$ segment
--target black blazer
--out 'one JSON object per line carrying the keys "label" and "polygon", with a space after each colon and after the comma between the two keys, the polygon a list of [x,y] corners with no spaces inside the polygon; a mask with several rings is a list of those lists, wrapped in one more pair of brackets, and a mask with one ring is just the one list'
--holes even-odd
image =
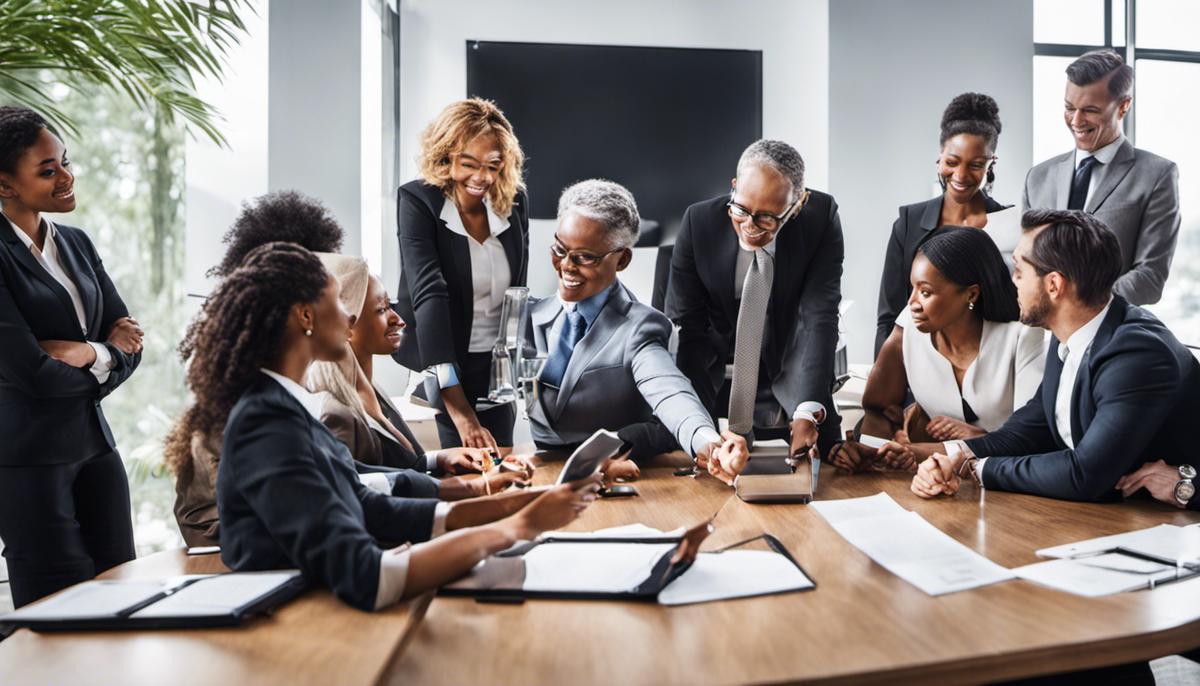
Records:
{"label": "black blazer", "polygon": [[[403,366],[418,371],[443,363],[459,364],[467,355],[473,318],[473,289],[468,238],[448,230],[439,216],[447,199],[441,189],[416,179],[399,187],[397,215],[401,274],[396,309],[408,326],[400,348],[392,357]],[[505,250],[511,275],[511,286],[526,286],[529,242],[528,200],[524,192],[518,192],[509,218],[510,228],[498,237]]]}
{"label": "black blazer", "polygon": [[66,290],[37,262],[6,221],[0,218],[0,437],[0,465],[17,466],[60,464],[87,459],[115,448],[115,443],[99,402],[129,377],[140,362],[141,354],[127,355],[104,341],[113,323],[129,314],[93,245],[83,230],[55,223],[57,249],[64,267],[79,291],[87,318],[87,341],[105,343],[115,363],[105,384],[99,384],[89,369],[72,367],[51,358],[37,343],[42,340],[85,341],[74,306]]}
{"label": "black blazer", "polygon": [[[1195,453],[1191,435],[1200,412],[1200,364],[1160,321],[1148,312],[1115,296],[1076,378],[1072,399],[1071,424],[1076,448],[1067,448],[1056,427],[1054,412],[1062,365],[1058,355],[1059,342],[1053,338],[1046,356],[1044,379],[1037,393],[997,431],[965,442],[977,456],[988,458],[982,474],[985,487],[1071,500],[1096,501],[1120,499],[1114,487],[1119,478],[1149,461],[1187,462]],[[1189,508],[1200,509],[1200,498],[1193,498]]]}
{"label": "black blazer", "polygon": [[[776,242],[774,281],[768,311],[770,339],[766,342],[760,364],[770,381],[773,394],[788,413],[801,402],[810,400],[822,403],[828,415],[819,432],[823,452],[838,439],[839,419],[832,398],[840,289],[844,252],[843,236],[836,201],[828,194],[813,190],[806,206],[780,230]],[[666,312],[680,327],[677,362],[712,415],[717,417],[716,396],[724,381],[724,369],[733,355],[738,307],[732,290],[739,245],[726,208],[727,194],[692,205],[685,212],[673,252]]]}
{"label": "black blazer", "polygon": [[[893,330],[897,316],[905,307],[911,291],[910,276],[915,254],[919,247],[936,233],[940,221],[944,195],[929,200],[900,207],[898,217],[893,226],[885,257],[879,292],[877,314],[877,333],[873,355],[878,356],[881,347]],[[1004,205],[985,195],[986,212],[991,213],[1006,209],[1012,205]]]}
{"label": "black blazer", "polygon": [[226,423],[217,480],[217,501],[221,524],[220,535],[223,562],[234,571],[299,568],[310,582],[324,584],[346,603],[365,610],[374,609],[382,544],[429,540],[437,501],[429,499],[414,500],[380,495],[360,483],[347,448],[301,406],[279,383],[264,374],[239,398]]}

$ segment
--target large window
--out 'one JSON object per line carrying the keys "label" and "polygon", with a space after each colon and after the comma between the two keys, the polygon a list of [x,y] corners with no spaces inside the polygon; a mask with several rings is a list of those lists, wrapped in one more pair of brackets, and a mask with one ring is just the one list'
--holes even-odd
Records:
{"label": "large window", "polygon": [[1125,135],[1138,147],[1172,160],[1179,165],[1182,223],[1171,271],[1162,300],[1149,308],[1168,324],[1180,339],[1193,346],[1200,345],[1200,140],[1188,134],[1200,105],[1200,12],[1198,0],[1035,0],[1034,7],[1033,153],[1035,163],[1072,148],[1073,143],[1062,118],[1062,102],[1065,79],[1064,69],[1076,57],[1090,50],[1109,46],[1123,53],[1136,72],[1133,106],[1125,121]]}

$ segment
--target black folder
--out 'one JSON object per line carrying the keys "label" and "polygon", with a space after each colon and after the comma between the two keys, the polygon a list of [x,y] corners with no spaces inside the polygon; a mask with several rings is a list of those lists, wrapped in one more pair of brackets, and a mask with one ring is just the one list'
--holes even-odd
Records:
{"label": "black folder", "polygon": [[251,616],[267,613],[298,595],[307,587],[298,569],[262,572],[237,572],[176,578],[169,580],[95,580],[78,584],[51,598],[0,616],[0,626],[25,627],[38,631],[156,629],[220,627],[238,625]]}
{"label": "black folder", "polygon": [[[562,538],[547,537],[520,547],[511,552],[506,551],[490,557],[483,564],[464,577],[440,588],[439,595],[474,597],[481,601],[504,602],[528,599],[629,600],[655,602],[661,592],[691,567],[690,561],[672,564],[671,560],[685,541],[697,548],[712,530],[710,519],[680,535],[639,538],[620,537]],[[643,581],[630,590],[620,592],[589,590],[584,588],[568,590],[525,590],[526,570],[523,556],[536,547],[568,543],[577,544],[617,543],[625,545],[640,545],[663,544],[665,541],[678,543],[659,557]],[[713,552],[721,552],[764,538],[772,551],[783,556],[804,574],[803,569],[777,538],[767,533]]]}

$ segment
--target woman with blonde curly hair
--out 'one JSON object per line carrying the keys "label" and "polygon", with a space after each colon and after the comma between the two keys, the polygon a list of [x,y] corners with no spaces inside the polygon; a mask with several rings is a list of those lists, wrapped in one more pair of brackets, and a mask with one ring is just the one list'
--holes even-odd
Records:
{"label": "woman with blonde curly hair", "polygon": [[452,103],[424,130],[419,158],[420,178],[403,185],[398,190],[398,230],[401,272],[396,310],[411,329],[393,358],[410,370],[426,370],[425,393],[431,404],[443,412],[437,417],[441,446],[492,447],[511,446],[515,415],[511,404],[482,410],[474,406],[477,399],[487,394],[492,348],[499,334],[501,310],[505,289],[526,284],[528,243],[528,203],[522,178],[524,157],[510,123],[493,102],[475,98]]}

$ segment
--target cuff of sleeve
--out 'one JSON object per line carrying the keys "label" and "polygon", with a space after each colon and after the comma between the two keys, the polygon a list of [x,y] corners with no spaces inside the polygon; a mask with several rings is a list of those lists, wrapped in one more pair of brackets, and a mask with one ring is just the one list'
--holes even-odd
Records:
{"label": "cuff of sleeve", "polygon": [[449,363],[441,363],[430,368],[426,371],[430,373],[437,379],[438,387],[442,389],[448,388],[459,385],[460,381],[453,364]]}
{"label": "cuff of sleeve", "polygon": [[426,460],[426,472],[437,472],[439,468],[439,458],[443,452],[442,450],[435,450],[424,453],[424,456]]}
{"label": "cuff of sleeve", "polygon": [[378,610],[397,602],[403,594],[405,588],[409,557],[409,545],[405,544],[399,547],[383,551],[380,560],[379,578],[374,609]]}
{"label": "cuff of sleeve", "polygon": [[451,504],[444,501],[439,501],[435,507],[430,539],[436,538],[446,533],[446,518],[451,508]]}
{"label": "cuff of sleeve", "polygon": [[90,367],[90,371],[96,379],[98,383],[102,384],[106,382],[115,364],[112,353],[105,344],[89,341],[88,344],[94,349],[96,356],[95,363]]}
{"label": "cuff of sleeve", "polygon": [[722,439],[720,435],[715,429],[710,426],[703,426],[694,431],[691,443],[692,453],[693,457],[707,446],[713,443],[721,443]]}
{"label": "cuff of sleeve", "polygon": [[806,419],[819,426],[822,422],[817,419],[819,415],[823,420],[827,415],[826,410],[823,404],[815,401],[804,401],[799,404],[792,416],[793,421],[800,419]]}
{"label": "cuff of sleeve", "polygon": [[375,472],[371,473],[362,473],[358,475],[360,482],[372,490],[387,495],[391,495],[392,485],[385,474],[380,472]]}

